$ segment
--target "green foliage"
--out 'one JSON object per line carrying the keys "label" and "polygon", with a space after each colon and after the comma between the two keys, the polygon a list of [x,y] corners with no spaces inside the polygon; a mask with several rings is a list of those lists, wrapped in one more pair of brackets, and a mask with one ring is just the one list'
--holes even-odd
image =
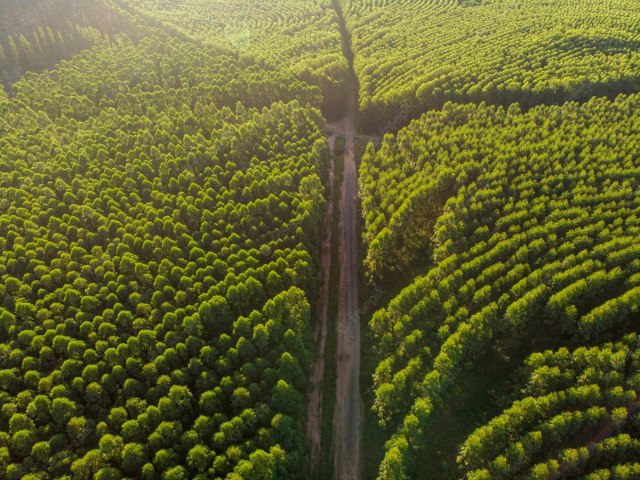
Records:
{"label": "green foliage", "polygon": [[397,1],[341,0],[348,28],[352,33],[355,71],[359,80],[361,117],[365,127],[395,131],[427,109],[441,107],[446,101],[499,103],[505,105],[517,101],[526,106],[571,100],[586,100],[595,95],[614,95],[638,91],[640,58],[638,46],[640,39],[635,23],[640,7],[634,0],[617,0],[610,2],[591,0],[576,2],[569,0],[451,0],[415,2]]}
{"label": "green foliage", "polygon": [[640,453],[640,434],[637,417],[640,358],[637,335],[626,336],[620,343],[588,348],[582,347],[572,352],[565,349],[534,354],[528,359],[529,381],[524,391],[527,395],[484,426],[478,429],[466,440],[458,458],[467,478],[513,478],[520,475],[529,478],[544,478],[564,476],[595,478],[605,472],[621,472],[616,478],[633,478],[621,474],[626,469],[638,473],[634,464]]}
{"label": "green foliage", "polygon": [[145,462],[145,451],[143,445],[136,443],[129,443],[124,445],[122,453],[122,469],[129,474],[133,474],[137,473]]}
{"label": "green foliage", "polygon": [[118,34],[127,33],[137,38],[145,28],[139,24],[135,25],[130,15],[110,0],[99,0],[92,2],[84,2],[80,0],[52,0],[45,2],[34,0],[27,0],[20,2],[4,2],[0,7],[0,83],[9,85],[18,80],[20,76],[29,71],[40,71],[46,68],[51,68],[62,59],[69,58],[83,50],[98,45],[102,45],[114,39]]}
{"label": "green foliage", "polygon": [[[468,437],[459,454],[460,474],[467,478],[634,478],[639,475],[637,342],[634,321],[640,308],[640,164],[640,96],[613,96],[638,89],[638,3],[630,0],[543,0],[341,1],[349,31],[342,39],[337,2],[292,1],[24,0],[0,6],[0,102],[0,479],[262,479],[298,477],[305,456],[303,399],[311,354],[309,298],[315,298],[328,152],[323,116],[341,116],[350,79],[349,35],[353,42],[361,117],[366,127],[394,130],[425,109],[437,108],[365,153],[360,174],[366,271],[374,281],[422,267],[427,269],[370,320],[382,360],[374,373],[375,411],[391,433],[379,472],[381,480],[418,477],[426,429],[465,369],[483,368],[488,355],[527,357],[524,397]],[[505,105],[457,105],[448,100]],[[560,107],[535,105],[569,101]]]}
{"label": "green foliage", "polygon": [[[324,207],[323,170],[327,160],[319,89],[297,80],[292,74],[258,66],[256,62],[152,31],[137,43],[124,36],[104,43],[58,66],[55,72],[26,76],[12,86],[12,99],[2,97],[3,120],[0,124],[0,197],[5,202],[0,217],[0,407],[0,431],[8,432],[0,447],[7,449],[8,461],[0,460],[0,478],[17,478],[38,475],[47,467],[53,478],[192,478],[197,474],[223,478],[249,462],[254,479],[276,470],[287,479],[295,476],[302,453],[304,372],[310,359],[310,309],[307,297],[314,292],[318,234],[308,227],[320,222]],[[273,389],[282,381],[291,382],[279,402],[272,400]],[[280,422],[274,420],[295,410],[295,420]],[[254,452],[270,452],[268,462]]]}
{"label": "green foliage", "polygon": [[340,115],[344,107],[345,90],[348,76],[348,64],[342,53],[341,39],[336,13],[329,2],[317,2],[309,0],[244,0],[237,2],[229,2],[225,0],[208,0],[204,3],[192,0],[182,1],[178,5],[150,0],[127,1],[131,8],[158,22],[164,27],[175,30],[212,45],[221,46],[258,59],[262,63],[293,74],[298,78],[321,88],[324,100],[323,111],[328,115],[335,117]]}
{"label": "green foliage", "polygon": [[522,355],[553,332],[553,342],[571,347],[614,339],[622,332],[633,330],[638,307],[640,204],[637,194],[640,178],[637,156],[640,96],[635,95],[611,101],[595,98],[582,105],[570,102],[562,106],[538,106],[523,114],[516,104],[509,108],[447,104],[443,110],[428,113],[394,136],[387,136],[377,151],[370,147],[364,157],[360,181],[365,222],[366,266],[373,279],[394,270],[406,271],[418,261],[430,261],[426,274],[419,276],[383,309],[374,314],[370,324],[378,343],[382,360],[374,373],[375,407],[381,422],[397,429],[386,447],[386,457],[380,468],[380,478],[412,477],[421,457],[408,446],[421,444],[427,421],[456,384],[459,374],[494,351],[507,357],[512,351]]}

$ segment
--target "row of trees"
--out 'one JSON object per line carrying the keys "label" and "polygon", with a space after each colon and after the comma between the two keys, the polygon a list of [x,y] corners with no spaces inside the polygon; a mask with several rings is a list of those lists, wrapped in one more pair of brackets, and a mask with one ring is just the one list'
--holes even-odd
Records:
{"label": "row of trees", "polygon": [[54,67],[61,60],[69,58],[83,50],[99,44],[118,34],[125,33],[138,37],[142,32],[135,27],[131,17],[117,8],[110,0],[100,0],[87,4],[78,0],[52,0],[45,2],[27,0],[23,2],[4,2],[0,7],[0,84],[10,85],[27,72],[32,72]]}
{"label": "row of trees", "polygon": [[45,2],[34,0],[15,1],[11,0],[0,4],[0,37],[5,38],[9,36],[17,37],[22,34],[26,36],[43,28],[46,32],[47,27],[54,31],[64,31],[77,24],[83,27],[92,26],[110,34],[118,33],[125,25],[130,24],[128,19],[115,9],[111,0],[97,0],[89,4],[80,0],[49,0]]}
{"label": "row of trees", "polygon": [[529,380],[524,392],[526,396],[469,436],[462,447],[458,459],[468,479],[508,479],[522,476],[535,479],[583,477],[589,473],[590,478],[609,478],[606,472],[617,472],[613,478],[631,478],[638,473],[637,460],[640,450],[640,431],[637,417],[640,358],[637,334],[630,334],[617,343],[588,348],[582,347],[570,352],[566,349],[534,354],[527,361]]}
{"label": "row of trees", "polygon": [[594,95],[614,95],[636,91],[639,85],[638,70],[640,59],[637,49],[640,39],[634,23],[640,8],[634,0],[596,1],[583,2],[578,5],[567,1],[529,2],[430,0],[411,2],[356,0],[341,0],[349,29],[352,33],[356,73],[360,83],[361,122],[367,130],[395,131],[427,109],[441,107],[446,101],[467,102],[485,102],[507,105],[518,100],[523,106],[587,99]]}
{"label": "row of trees", "polygon": [[180,31],[208,44],[229,49],[240,54],[256,58],[265,66],[292,73],[302,81],[319,86],[323,94],[322,109],[326,116],[338,118],[343,114],[348,74],[348,64],[342,52],[341,37],[336,13],[329,2],[279,0],[275,1],[261,1],[245,0],[238,2],[229,2],[225,0],[212,0],[205,2],[190,1],[182,2],[177,6],[169,2],[121,0],[129,8],[173,29]]}
{"label": "row of trees", "polygon": [[409,445],[421,445],[427,420],[457,381],[461,369],[469,368],[488,351],[530,353],[533,344],[560,342],[573,346],[615,338],[619,331],[634,329],[640,266],[640,203],[636,193],[640,176],[635,152],[640,140],[637,112],[640,97],[636,95],[611,101],[596,98],[584,104],[568,103],[561,107],[541,106],[522,113],[516,105],[509,108],[448,104],[442,111],[430,112],[394,136],[387,136],[377,151],[370,147],[363,159],[360,182],[365,222],[366,266],[371,277],[384,276],[391,270],[407,270],[411,264],[430,256],[431,266],[426,274],[418,277],[383,309],[373,315],[371,323],[382,360],[374,373],[375,407],[382,423],[397,427],[387,446],[379,477],[386,479],[412,476],[420,455]]}
{"label": "row of trees", "polygon": [[315,259],[324,202],[323,180],[327,158],[318,88],[301,83],[290,74],[258,67],[254,62],[183,42],[158,31],[136,44],[125,36],[106,42],[58,66],[54,72],[28,76],[12,86],[12,98],[0,95],[0,199],[0,386],[0,477],[9,479],[70,478],[80,479],[292,478],[303,455],[304,393],[311,346],[309,296],[315,289]]}

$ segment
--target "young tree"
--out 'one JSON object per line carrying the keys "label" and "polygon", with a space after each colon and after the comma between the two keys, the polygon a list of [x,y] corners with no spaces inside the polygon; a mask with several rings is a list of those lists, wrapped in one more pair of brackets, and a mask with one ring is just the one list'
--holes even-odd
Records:
{"label": "young tree", "polygon": [[122,467],[124,471],[132,475],[137,473],[145,462],[145,453],[143,445],[136,443],[129,443],[124,445],[122,452]]}

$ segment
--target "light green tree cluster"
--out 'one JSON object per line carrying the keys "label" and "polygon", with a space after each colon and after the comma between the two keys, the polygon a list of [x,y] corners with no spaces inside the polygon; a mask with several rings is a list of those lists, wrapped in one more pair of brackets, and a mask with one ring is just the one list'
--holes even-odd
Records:
{"label": "light green tree cluster", "polygon": [[381,422],[397,428],[386,446],[386,455],[380,469],[380,479],[413,478],[419,465],[421,439],[432,413],[455,385],[462,369],[491,367],[480,363],[489,351],[530,352],[531,343],[548,341],[575,347],[614,338],[622,332],[636,329],[635,320],[640,307],[640,164],[636,154],[640,140],[640,95],[610,100],[595,98],[581,105],[571,102],[561,106],[540,106],[523,113],[517,105],[501,107],[447,104],[442,110],[428,113],[394,136],[387,135],[378,151],[370,146],[363,159],[360,182],[365,222],[366,266],[372,278],[386,278],[389,272],[427,261],[427,273],[419,276],[383,309],[374,314],[370,324],[382,359],[374,373],[375,407]]}
{"label": "light green tree cluster", "polygon": [[303,455],[304,394],[310,353],[310,296],[315,290],[315,259],[324,201],[323,180],[327,158],[318,88],[304,84],[290,74],[261,68],[251,61],[219,53],[157,33],[135,43],[123,36],[60,64],[54,72],[28,76],[13,86],[11,98],[0,96],[0,353],[0,477],[7,480],[57,478],[90,479],[293,478]]}
{"label": "light green tree cluster", "polygon": [[[544,103],[560,103],[569,100],[586,100],[595,95],[608,96],[637,91],[640,84],[640,31],[637,27],[640,5],[634,0],[433,0],[405,1],[340,0],[353,41],[355,69],[360,85],[360,101],[362,124],[369,129],[397,130],[429,108],[440,108],[446,101],[487,103],[507,105],[515,101],[526,107]],[[397,125],[395,118],[404,119]]]}

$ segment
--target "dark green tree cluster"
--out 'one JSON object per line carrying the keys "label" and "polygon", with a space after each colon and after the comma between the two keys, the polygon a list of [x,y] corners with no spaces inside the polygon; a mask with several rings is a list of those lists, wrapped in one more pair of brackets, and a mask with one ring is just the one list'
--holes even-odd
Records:
{"label": "dark green tree cluster", "polygon": [[322,178],[327,157],[318,88],[305,85],[289,74],[260,68],[256,64],[162,35],[147,37],[137,44],[122,36],[62,63],[52,73],[32,74],[13,85],[11,98],[0,92],[0,478],[8,480],[62,478],[87,479],[292,478],[303,453],[304,392],[310,352],[310,309],[307,299],[315,287],[315,257],[324,201]]}
{"label": "dark green tree cluster", "polygon": [[640,95],[611,100],[595,98],[584,104],[568,103],[562,106],[541,106],[522,113],[516,104],[509,108],[447,104],[442,111],[428,113],[395,136],[388,135],[377,152],[371,146],[364,158],[360,180],[366,224],[367,266],[372,277],[404,267],[431,255],[431,267],[372,318],[371,325],[382,359],[374,374],[375,408],[383,424],[399,426],[387,446],[380,479],[413,478],[426,423],[463,370],[471,367],[488,351],[528,351],[534,338],[551,335],[550,340],[572,347],[615,339],[620,332],[633,331],[640,304],[640,165],[637,154],[640,143]]}
{"label": "dark green tree cluster", "polygon": [[588,0],[577,2],[570,0],[439,0],[404,1],[341,0],[348,27],[352,33],[355,68],[360,84],[361,123],[371,130],[396,131],[428,108],[439,108],[447,101],[469,101],[508,105],[516,100],[526,107],[544,103],[560,103],[570,99],[585,100],[594,95],[614,95],[636,91],[640,85],[640,31],[635,23],[640,13],[640,6],[636,0]]}
{"label": "dark green tree cluster", "polygon": [[344,107],[345,89],[348,76],[348,64],[342,53],[341,37],[336,14],[329,0],[316,1],[312,0],[246,0],[231,2],[224,0],[188,0],[177,3],[152,0],[121,0],[131,9],[157,20],[162,25],[186,34],[212,45],[225,47],[244,55],[250,55],[258,59],[264,64],[292,73],[301,80],[320,87],[323,93],[322,111],[331,118],[340,116]]}
{"label": "dark green tree cluster", "polygon": [[582,347],[570,352],[566,348],[532,355],[527,362],[530,377],[524,392],[526,396],[468,437],[461,450],[458,460],[465,472],[464,477],[469,480],[493,480],[518,478],[541,479],[583,478],[593,480],[632,480],[640,476],[640,397],[640,344],[637,336],[633,334],[614,344],[607,344],[600,347]]}

